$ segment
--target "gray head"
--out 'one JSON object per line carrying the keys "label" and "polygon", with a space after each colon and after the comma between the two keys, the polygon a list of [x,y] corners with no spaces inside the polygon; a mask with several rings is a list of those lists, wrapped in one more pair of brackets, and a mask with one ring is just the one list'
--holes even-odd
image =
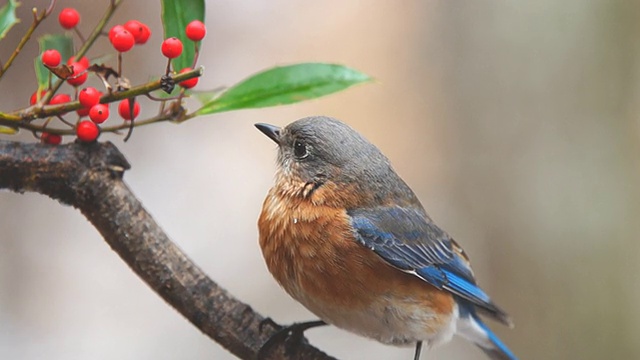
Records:
{"label": "gray head", "polygon": [[412,192],[393,170],[388,160],[378,148],[349,126],[336,119],[322,116],[302,118],[281,129],[267,124],[256,124],[257,128],[279,145],[278,160],[280,176],[297,178],[301,183],[312,184],[319,186],[329,182],[341,187],[347,186],[356,186],[357,190],[375,194],[378,199],[394,194],[403,196],[407,200],[415,198]]}

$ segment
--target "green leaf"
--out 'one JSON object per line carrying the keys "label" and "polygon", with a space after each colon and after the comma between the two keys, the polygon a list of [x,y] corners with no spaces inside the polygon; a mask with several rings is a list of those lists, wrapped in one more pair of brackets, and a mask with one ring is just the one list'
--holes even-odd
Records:
{"label": "green leaf", "polygon": [[194,42],[186,37],[185,29],[187,24],[194,20],[199,20],[204,22],[205,8],[205,0],[162,0],[162,19],[164,30],[164,38],[176,37],[182,41],[183,45],[183,50],[182,55],[172,60],[174,71],[179,71],[187,67],[192,67],[195,54],[195,49]]}
{"label": "green leaf", "polygon": [[210,90],[191,90],[191,94],[202,104],[205,104],[212,101],[212,100],[218,96],[226,90],[226,88],[222,87],[221,87]]}
{"label": "green leaf", "polygon": [[67,35],[59,34],[52,35],[48,34],[43,36],[38,39],[40,51],[38,57],[35,58],[34,63],[39,89],[43,89],[48,87],[49,71],[42,63],[40,56],[46,50],[51,49],[55,49],[59,51],[64,62],[74,54],[73,41],[72,37]]}
{"label": "green leaf", "polygon": [[12,135],[17,133],[18,131],[18,129],[10,127],[0,126],[0,134],[8,134]]}
{"label": "green leaf", "polygon": [[4,38],[8,32],[13,26],[19,22],[16,16],[16,9],[20,4],[15,0],[9,0],[0,10],[0,39]]}
{"label": "green leaf", "polygon": [[218,97],[204,104],[196,113],[201,115],[240,109],[258,108],[295,103],[333,93],[347,88],[353,85],[372,80],[370,77],[353,69],[341,65],[318,63],[303,63],[287,66],[272,68],[252,76],[229,89]]}

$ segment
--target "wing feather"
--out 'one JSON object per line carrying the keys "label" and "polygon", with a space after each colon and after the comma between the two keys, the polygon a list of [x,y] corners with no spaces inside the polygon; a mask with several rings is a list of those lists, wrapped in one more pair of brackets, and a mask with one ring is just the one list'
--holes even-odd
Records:
{"label": "wing feather", "polygon": [[496,319],[506,324],[511,324],[508,315],[494,304],[486,293],[477,285],[466,256],[452,238],[430,220],[423,210],[418,208],[380,207],[371,209],[358,209],[348,211],[357,241],[374,252],[391,265],[401,270],[414,274],[433,286],[450,292]]}

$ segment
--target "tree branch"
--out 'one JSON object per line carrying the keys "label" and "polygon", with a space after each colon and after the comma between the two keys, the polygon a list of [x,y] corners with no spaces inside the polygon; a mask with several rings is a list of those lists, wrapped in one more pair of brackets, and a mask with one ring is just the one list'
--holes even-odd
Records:
{"label": "tree branch", "polygon": [[[282,327],[256,313],[249,305],[239,301],[204,274],[166,235],[122,180],[124,173],[130,166],[124,157],[112,143],[73,143],[55,146],[4,141],[0,139],[0,187],[19,192],[31,191],[46,195],[79,209],[82,213],[96,228],[115,252],[159,295],[205,334],[242,359],[254,359],[262,345]],[[265,359],[334,359],[308,344],[305,338],[295,339],[280,344],[267,354]]]}

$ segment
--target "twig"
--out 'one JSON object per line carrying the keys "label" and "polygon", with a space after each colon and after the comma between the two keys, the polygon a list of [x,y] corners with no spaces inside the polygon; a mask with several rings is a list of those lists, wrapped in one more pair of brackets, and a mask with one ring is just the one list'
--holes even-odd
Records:
{"label": "twig", "polygon": [[74,26],[74,31],[78,37],[82,44],[83,44],[87,41],[86,40],[80,31],[77,26],[75,28]]}
{"label": "twig", "polygon": [[134,127],[135,118],[134,113],[135,109],[136,99],[137,98],[133,97],[127,100],[129,108],[129,122],[130,122],[127,134],[126,135],[123,140],[124,142],[128,141],[132,134]]}
{"label": "twig", "polygon": [[[29,121],[38,118],[43,118],[56,115],[60,115],[68,112],[77,110],[81,108],[80,102],[76,100],[71,102],[53,105],[47,105],[40,107],[36,105],[23,109],[14,112],[9,114],[0,112],[0,125],[3,125],[2,121],[9,122],[14,122]],[[110,103],[135,96],[147,94],[153,91],[160,89],[160,80],[156,80],[145,84],[139,85],[128,90],[115,92],[103,95],[100,100],[100,103]],[[174,81],[179,82],[203,75],[204,69],[202,66],[194,70],[173,76]],[[18,125],[23,128],[24,123]],[[15,126],[15,123],[10,126]]]}
{"label": "twig", "polygon": [[[44,10],[41,15],[38,15],[36,7],[32,9],[33,17],[33,21],[31,25],[16,47],[15,49],[8,59],[0,69],[0,80],[12,64],[15,59],[31,37],[35,30],[40,24],[50,13],[49,9]],[[52,4],[56,2],[53,0]]]}

